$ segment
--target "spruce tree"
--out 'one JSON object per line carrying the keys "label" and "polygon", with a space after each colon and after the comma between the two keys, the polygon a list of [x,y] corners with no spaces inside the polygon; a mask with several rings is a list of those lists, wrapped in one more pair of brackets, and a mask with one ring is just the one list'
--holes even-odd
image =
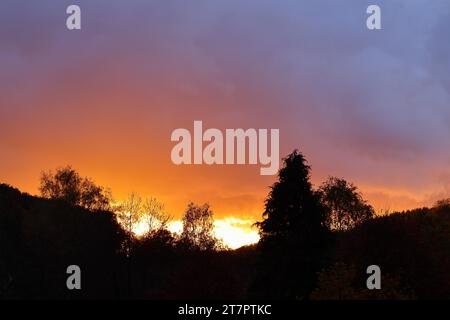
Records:
{"label": "spruce tree", "polygon": [[327,244],[328,234],[325,224],[325,207],[320,203],[320,194],[313,190],[310,180],[310,168],[302,154],[296,150],[283,159],[283,167],[279,170],[278,181],[273,185],[265,203],[264,220],[258,223],[261,238],[260,247],[262,254],[262,260],[260,277],[254,291],[260,291],[255,295],[263,298],[306,298],[313,288],[316,274],[321,268]]}

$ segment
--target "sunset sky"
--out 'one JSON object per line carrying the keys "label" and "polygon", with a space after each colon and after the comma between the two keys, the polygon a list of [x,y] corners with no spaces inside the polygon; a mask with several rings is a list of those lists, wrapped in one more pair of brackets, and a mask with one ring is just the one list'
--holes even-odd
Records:
{"label": "sunset sky", "polygon": [[[312,167],[312,180],[316,187],[329,175],[341,177],[355,183],[378,212],[433,204],[438,199],[450,196],[450,6],[449,0],[418,1],[347,1],[251,0],[145,1],[129,0],[49,1],[1,0],[0,8],[0,181],[37,195],[40,172],[70,164],[83,175],[92,177],[97,183],[111,188],[116,199],[123,199],[132,191],[159,198],[178,220],[188,202],[209,202],[219,223],[245,230],[261,216],[265,197],[276,177],[259,175],[259,165],[201,166],[176,166],[171,161],[171,132],[178,127],[192,130],[194,120],[202,120],[205,128],[280,128],[280,157],[297,148],[304,154]],[[382,30],[369,31],[366,27],[366,7],[374,2],[382,8]],[[65,28],[68,4],[78,4],[82,11],[82,30],[70,31]]]}

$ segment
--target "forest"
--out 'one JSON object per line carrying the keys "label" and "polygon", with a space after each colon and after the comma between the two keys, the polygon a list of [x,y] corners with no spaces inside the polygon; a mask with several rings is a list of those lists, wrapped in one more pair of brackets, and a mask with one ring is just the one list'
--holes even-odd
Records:
{"label": "forest", "polygon": [[[341,178],[331,177],[316,189],[311,182],[311,169],[302,153],[296,150],[284,158],[277,180],[270,188],[260,220],[256,223],[260,236],[259,243],[231,250],[213,235],[213,212],[208,204],[188,204],[182,219],[183,227],[181,234],[171,233],[166,226],[171,217],[164,210],[164,205],[154,198],[143,199],[135,193],[122,203],[113,203],[110,190],[97,185],[91,178],[83,178],[71,167],[60,168],[55,172],[44,172],[41,177],[40,196],[32,196],[6,184],[0,184],[0,299],[140,299],[163,300],[188,299],[231,299],[240,300],[263,299],[287,300],[450,299],[450,199],[441,200],[432,207],[379,215],[365,200],[356,186]],[[82,290],[69,290],[66,286],[68,265],[78,265],[82,271]],[[368,265],[378,265],[382,273],[381,290],[369,290],[366,286]],[[132,230],[136,217],[143,214],[150,228],[144,235],[137,237]]]}

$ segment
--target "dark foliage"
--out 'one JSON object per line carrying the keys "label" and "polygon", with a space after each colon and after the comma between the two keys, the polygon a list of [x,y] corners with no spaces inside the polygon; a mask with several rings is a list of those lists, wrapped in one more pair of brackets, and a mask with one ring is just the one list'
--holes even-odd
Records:
{"label": "dark foliage", "polygon": [[[358,281],[359,285],[364,284],[366,279],[365,268],[373,264],[380,266],[383,274],[395,279],[401,292],[409,292],[418,299],[450,299],[450,275],[448,271],[450,267],[450,206],[445,205],[432,208],[425,208],[393,214],[387,216],[375,218],[364,223],[353,230],[339,234],[337,245],[334,255],[334,260],[355,267],[359,276]],[[384,290],[379,293],[383,294]]]}
{"label": "dark foliage", "polygon": [[[62,193],[69,197],[57,196],[46,199],[31,196],[4,184],[0,184],[0,299],[93,299],[97,298],[192,299],[247,299],[252,298],[299,299],[450,299],[450,200],[442,200],[432,208],[424,208],[378,217],[355,210],[367,205],[354,186],[342,180],[330,180],[317,191],[312,188],[309,177],[310,168],[301,153],[295,151],[287,157],[266,201],[264,220],[256,225],[260,228],[261,240],[258,244],[228,251],[214,237],[212,231],[212,212],[208,206],[189,205],[184,216],[184,230],[181,236],[174,235],[165,228],[168,219],[160,204],[152,200],[145,211],[156,227],[139,239],[120,227],[114,214],[94,206],[89,211],[71,198],[71,187]],[[67,267],[74,264],[80,266],[82,271],[82,291],[66,289]],[[368,290],[365,285],[367,277],[366,268],[370,265],[379,265],[382,273],[382,290]],[[343,217],[344,228],[330,228],[330,210],[342,210],[331,219]],[[69,174],[69,181],[78,181],[77,175]],[[134,204],[126,210],[139,212]]]}
{"label": "dark foliage", "polygon": [[326,208],[326,216],[325,223],[330,230],[344,231],[352,228],[370,219],[375,215],[374,210],[363,198],[357,187],[343,179],[331,177],[322,184],[319,190],[321,201]]}
{"label": "dark foliage", "polygon": [[213,232],[214,226],[213,212],[211,210],[209,204],[204,204],[200,206],[193,203],[189,203],[182,220],[183,225],[183,229],[177,244],[186,250],[191,251],[213,251],[221,248],[221,243],[215,236]]}
{"label": "dark foliage", "polygon": [[261,298],[274,298],[279,299],[306,298],[314,287],[316,274],[320,269],[324,265],[330,237],[325,224],[325,208],[320,201],[320,195],[312,189],[310,181],[310,169],[301,153],[295,151],[284,159],[284,165],[279,172],[279,181],[273,185],[265,205],[264,220],[257,224],[261,234],[260,246],[262,255],[260,265],[261,271],[259,277],[254,283],[252,295]]}
{"label": "dark foliage", "polygon": [[51,172],[52,171],[41,173],[40,189],[41,195],[45,198],[52,199],[63,200],[72,205],[78,205],[90,210],[96,210],[101,211],[110,210],[109,206],[112,198],[109,191],[97,185],[89,178],[82,178],[71,166],[65,166],[67,167],[57,169],[55,173]]}
{"label": "dark foliage", "polygon": [[[116,270],[117,262],[117,251],[123,238],[123,232],[116,222],[112,214],[108,212],[100,212],[93,213],[80,207],[68,205],[65,201],[48,200],[34,197],[22,193],[6,185],[0,185],[0,295],[5,298],[80,298],[111,297],[116,295],[118,287]],[[70,291],[66,289],[67,270],[68,265],[80,265],[83,273],[83,290],[77,291]]]}

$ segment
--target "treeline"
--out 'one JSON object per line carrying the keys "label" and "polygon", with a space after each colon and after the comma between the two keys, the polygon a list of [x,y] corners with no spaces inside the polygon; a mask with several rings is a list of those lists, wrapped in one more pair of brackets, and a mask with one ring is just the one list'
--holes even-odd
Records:
{"label": "treeline", "polygon": [[[213,214],[209,205],[188,204],[182,220],[183,228],[180,234],[172,234],[167,227],[171,217],[165,210],[163,204],[154,198],[144,199],[132,193],[125,202],[115,203],[109,190],[96,185],[91,178],[82,178],[71,166],[44,173],[41,178],[41,198],[28,195],[6,185],[0,185],[0,297],[9,299],[28,298],[49,298],[64,299],[81,298],[208,299],[405,299],[450,298],[450,277],[447,272],[450,265],[450,201],[442,201],[434,207],[377,217],[372,207],[364,200],[356,187],[343,179],[331,177],[315,190],[310,181],[310,168],[302,154],[295,151],[285,158],[276,183],[272,187],[266,200],[262,220],[256,224],[260,232],[260,243],[231,251],[213,235]],[[82,271],[82,290],[68,290],[66,286],[66,267],[78,264]],[[368,290],[366,286],[366,268],[370,265],[379,265],[382,273],[382,290]],[[148,227],[139,238],[134,233],[137,224],[143,222]]]}
{"label": "treeline", "polygon": [[[241,268],[234,268],[244,260],[240,254],[230,251],[223,251],[210,244],[215,238],[208,238],[209,223],[200,230],[191,227],[194,221],[198,221],[211,214],[209,207],[189,205],[185,219],[185,230],[178,236],[171,233],[166,228],[158,228],[139,238],[132,236],[121,226],[112,212],[98,210],[94,212],[80,206],[69,205],[65,200],[47,199],[31,196],[9,186],[2,184],[0,188],[0,299],[84,299],[107,298],[116,299],[143,298],[160,299],[244,297],[244,292],[236,290],[242,285],[240,279],[242,272],[248,272]],[[81,268],[82,282],[81,290],[68,290],[66,286],[68,276],[66,272],[68,265],[77,265]],[[246,257],[250,257],[255,254],[251,252]]]}

